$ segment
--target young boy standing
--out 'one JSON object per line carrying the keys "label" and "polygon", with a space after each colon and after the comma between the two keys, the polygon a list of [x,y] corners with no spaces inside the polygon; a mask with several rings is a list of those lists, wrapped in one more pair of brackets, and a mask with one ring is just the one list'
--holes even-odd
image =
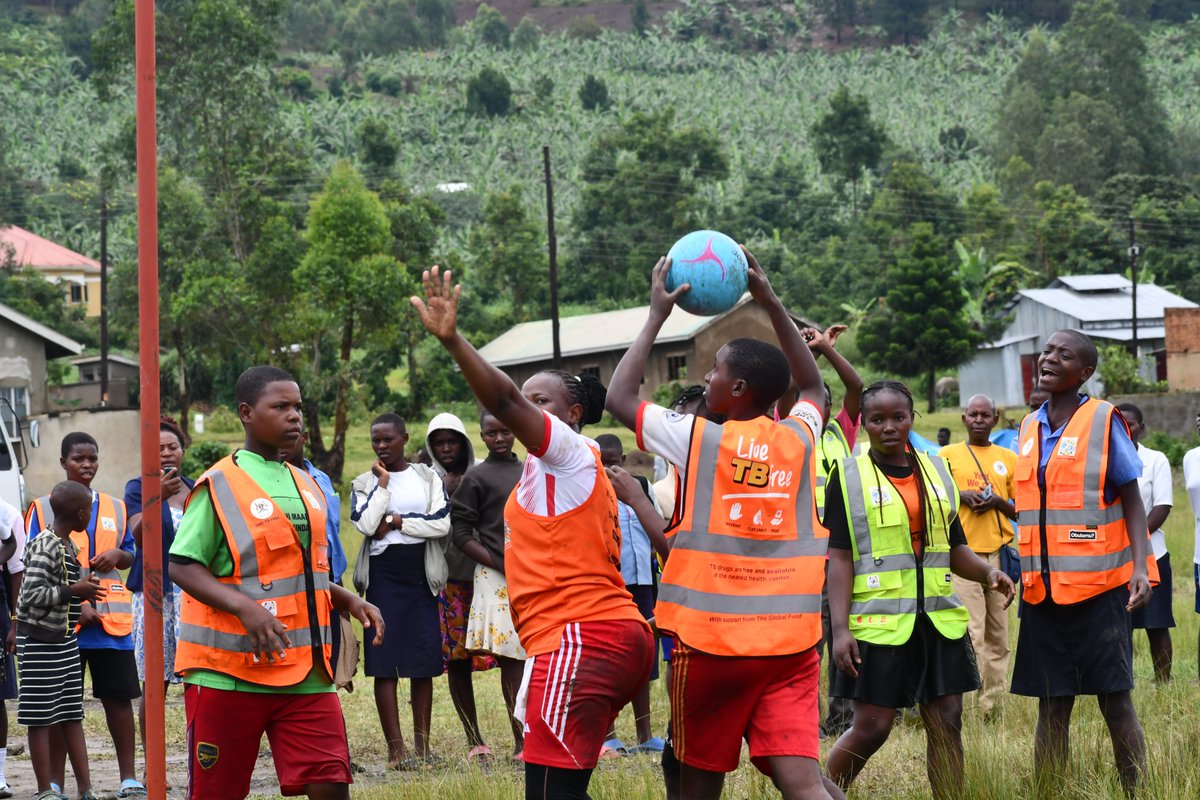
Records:
{"label": "young boy standing", "polygon": [[[132,596],[120,572],[132,566],[136,546],[124,500],[94,490],[92,512],[88,525],[71,533],[85,575],[96,574],[107,592],[105,600],[83,603],[79,621],[78,647],[83,668],[91,673],[93,696],[101,701],[117,758],[121,781],[118,796],[122,798],[144,796],[145,788],[136,777],[135,764],[136,733],[133,701],[141,696],[134,650]],[[68,479],[89,488],[99,469],[98,446],[93,436],[83,432],[71,432],[62,439],[60,463]],[[31,543],[54,522],[54,513],[47,496],[33,501],[27,513],[26,526]],[[59,739],[51,737],[54,784],[62,785],[65,773],[66,754]]]}
{"label": "young boy standing", "polygon": [[[639,401],[638,390],[651,347],[685,285],[668,294],[664,284],[670,261],[661,258],[653,271],[649,320],[614,372],[607,409],[638,435],[639,446],[662,455],[677,468],[682,484],[679,519],[670,534],[671,553],[664,570],[656,610],[657,627],[674,635],[671,740],[664,754],[664,772],[680,762],[679,785],[668,789],[670,797],[719,798],[726,773],[737,767],[743,738],[749,741],[751,759],[789,799],[841,797],[841,792],[823,780],[818,763],[818,698],[821,591],[829,536],[817,518],[814,496],[816,443],[822,429],[823,383],[811,352],[756,261],[747,251],[749,293],[767,312],[784,351],[755,339],[736,339],[720,349],[705,380],[707,409],[727,418],[721,425]],[[777,424],[767,415],[792,380],[799,389],[798,401],[787,418]]]}
{"label": "young boy standing", "polygon": [[73,533],[88,527],[93,511],[93,495],[83,484],[67,481],[57,484],[43,505],[49,527],[44,535],[30,542],[25,552],[26,568],[17,606],[18,658],[23,676],[17,722],[28,727],[29,749],[38,789],[35,800],[56,800],[61,796],[51,773],[58,767],[52,755],[52,742],[58,741],[69,754],[81,800],[93,800],[83,727],[82,674],[75,630],[83,600],[104,601],[106,592],[96,572],[84,578]]}
{"label": "young boy standing", "polygon": [[344,720],[333,684],[331,660],[331,610],[348,611],[374,632],[376,645],[382,641],[383,625],[378,609],[331,582],[325,505],[320,488],[307,473],[279,460],[280,451],[292,451],[301,433],[301,397],[298,384],[286,371],[261,365],[244,371],[234,387],[238,413],[246,433],[244,446],[209,469],[196,484],[170,552],[172,578],[185,592],[176,667],[184,675],[188,747],[189,798],[246,798],[262,734],[267,733],[283,796],[305,795],[316,800],[344,800],[349,797],[350,767]]}
{"label": "young boy standing", "polygon": [[1022,422],[1015,482],[1022,566],[1023,608],[1011,692],[1040,699],[1034,747],[1035,772],[1042,779],[1059,773],[1068,757],[1070,717],[1077,695],[1096,695],[1110,735],[1122,784],[1132,796],[1146,764],[1146,741],[1133,704],[1132,634],[1128,612],[1145,605],[1151,596],[1146,515],[1138,487],[1141,465],[1123,420],[1112,405],[1078,393],[1081,386],[1094,374],[1098,361],[1096,347],[1085,334],[1063,329],[1049,336],[1038,359],[1037,380],[1051,398]]}
{"label": "young boy standing", "polygon": [[[656,589],[655,558],[652,552],[650,536],[631,506],[621,500],[618,491],[618,518],[621,531],[620,567],[623,579],[639,610],[647,620],[653,619]],[[632,702],[635,719],[636,744],[626,747],[616,736],[615,725],[604,745],[619,754],[650,753],[662,752],[665,742],[652,734],[650,695],[650,682],[658,679],[658,665],[655,657],[648,680],[639,689]],[[607,470],[624,466],[623,446],[619,438],[612,434],[602,434],[596,437],[596,442],[600,447],[601,463]],[[649,485],[644,478],[634,478],[645,496],[650,499]],[[656,508],[656,515],[662,517]]]}

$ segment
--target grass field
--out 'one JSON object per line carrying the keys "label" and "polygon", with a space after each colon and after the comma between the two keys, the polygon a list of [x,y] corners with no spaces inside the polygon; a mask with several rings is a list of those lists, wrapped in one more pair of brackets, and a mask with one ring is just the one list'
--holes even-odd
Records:
{"label": "grass field", "polygon": [[[489,775],[465,763],[465,739],[442,680],[435,681],[432,747],[446,762],[446,767],[426,773],[384,773],[385,750],[374,708],[369,680],[359,680],[355,693],[342,695],[353,759],[368,769],[352,792],[355,797],[383,800],[469,800],[523,797],[522,772],[505,762],[512,743],[499,688],[498,670],[475,676],[476,694],[484,736],[497,755],[497,764]],[[1179,627],[1172,633],[1175,647],[1174,682],[1155,686],[1144,635],[1135,636],[1136,703],[1149,743],[1149,768],[1142,797],[1164,800],[1200,797],[1200,690],[1197,679],[1197,641],[1200,619],[1193,611],[1192,559],[1192,511],[1176,474],[1175,509],[1165,528],[1175,563],[1174,608]],[[1031,699],[1007,696],[997,719],[987,724],[969,702],[964,722],[966,798],[1025,798],[1031,794],[1031,751],[1037,704]],[[1070,771],[1050,796],[1069,799],[1121,798],[1108,737],[1094,701],[1084,697],[1076,707]],[[850,798],[928,798],[930,794],[925,774],[924,733],[918,725],[899,724],[885,747],[876,755],[850,793]],[[658,764],[648,757],[602,762],[592,781],[591,795],[598,800],[664,797]],[[724,797],[746,800],[779,796],[775,789],[744,760],[741,767],[728,778]],[[356,426],[350,435],[345,483],[370,463],[365,426]],[[179,689],[173,688],[168,703],[168,752],[181,753],[185,744]],[[917,422],[918,431],[930,438],[943,424],[961,436],[957,411],[923,415]],[[661,735],[668,715],[665,689],[660,681],[652,689],[654,731]],[[90,739],[105,739],[102,717],[96,713],[85,721]],[[343,537],[352,560],[357,551],[358,537],[343,518]],[[618,732],[627,742],[633,735],[633,722],[628,710],[618,723]],[[412,424],[412,450],[425,432],[423,424]],[[632,433],[612,427],[631,451]],[[1010,638],[1016,646],[1015,608],[1009,612],[1014,624]],[[210,437],[231,443],[233,436]],[[823,756],[833,742],[822,744]],[[408,689],[402,683],[402,705]],[[406,742],[412,733],[405,723]],[[468,419],[468,432],[477,427]]]}

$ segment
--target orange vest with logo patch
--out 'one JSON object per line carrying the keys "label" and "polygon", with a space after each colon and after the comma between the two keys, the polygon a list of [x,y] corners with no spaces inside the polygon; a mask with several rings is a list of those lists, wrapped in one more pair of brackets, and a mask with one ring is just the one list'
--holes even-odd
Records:
{"label": "orange vest with logo patch", "polygon": [[[1015,499],[1018,516],[1024,601],[1036,604],[1049,597],[1057,604],[1075,604],[1129,583],[1133,572],[1132,549],[1119,496],[1108,502],[1104,492],[1108,466],[1111,425],[1125,424],[1111,404],[1091,397],[1078,407],[1067,423],[1048,460],[1043,481],[1037,480],[1041,453],[1040,425],[1033,414],[1027,415],[1020,426],[1018,462],[1014,476]],[[1147,560],[1151,582],[1158,583],[1158,569],[1151,552]],[[1049,595],[1043,577],[1049,577]]]}
{"label": "orange vest with logo patch", "polygon": [[311,539],[306,550],[286,514],[238,464],[232,455],[220,461],[201,477],[196,486],[206,486],[233,560],[233,574],[216,579],[250,598],[280,620],[291,642],[283,660],[261,660],[254,653],[244,627],[236,615],[206,605],[184,593],[175,666],[181,674],[194,669],[210,670],[252,683],[280,687],[299,684],[319,662],[331,676],[331,604],[325,509],[320,490],[307,473],[287,464],[307,512]]}
{"label": "orange vest with logo patch", "polygon": [[[102,492],[96,492],[96,511],[90,527],[95,533],[89,534],[88,530],[74,531],[69,535],[77,549],[82,579],[91,575],[90,560],[95,554],[118,548],[124,536],[127,522],[127,511],[124,502]],[[106,593],[104,598],[91,601],[100,619],[100,623],[105,632],[116,637],[128,636],[132,633],[133,624],[131,595],[118,569],[95,573]],[[36,511],[42,532],[48,532],[53,525],[54,515],[47,496],[34,500],[29,511]],[[26,525],[30,525],[31,514],[27,514]],[[76,624],[76,634],[81,628]]]}
{"label": "orange vest with logo patch", "polygon": [[814,495],[816,476],[813,434],[805,423],[789,418],[777,423],[763,417],[752,420],[725,422],[722,426],[699,418],[695,419],[677,527],[670,532],[672,550],[661,579],[655,617],[658,628],[675,633],[686,646],[720,656],[772,656],[802,652],[821,640],[821,598],[829,535],[817,516]]}

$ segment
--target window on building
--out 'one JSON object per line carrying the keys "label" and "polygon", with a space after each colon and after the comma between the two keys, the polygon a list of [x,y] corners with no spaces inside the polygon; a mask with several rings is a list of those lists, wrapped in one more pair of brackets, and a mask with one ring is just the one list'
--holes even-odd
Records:
{"label": "window on building", "polygon": [[600,369],[598,365],[590,365],[581,368],[580,373],[590,375],[600,380]]}
{"label": "window on building", "polygon": [[76,304],[84,302],[86,298],[86,287],[75,283],[70,283],[70,302]]}
{"label": "window on building", "polygon": [[672,355],[667,358],[668,381],[683,381],[687,380],[687,360],[686,355]]}
{"label": "window on building", "polygon": [[19,434],[19,428],[20,420],[28,416],[29,404],[28,391],[26,387],[0,387],[0,418],[10,438],[16,438]]}

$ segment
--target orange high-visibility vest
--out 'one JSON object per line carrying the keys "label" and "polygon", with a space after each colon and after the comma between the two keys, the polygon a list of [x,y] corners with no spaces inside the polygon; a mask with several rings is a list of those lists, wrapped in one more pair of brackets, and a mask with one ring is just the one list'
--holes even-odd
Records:
{"label": "orange high-visibility vest", "polygon": [[517,498],[519,485],[512,490],[505,508],[505,572],[508,583],[510,608],[518,638],[530,657],[558,650],[566,623],[618,620],[646,623],[625,586],[620,570],[621,537],[616,494],[604,470],[598,451],[594,451],[596,478],[592,493],[581,506],[553,516],[540,516],[523,509]]}
{"label": "orange high-visibility vest", "polygon": [[[81,568],[81,578],[86,578],[91,574],[90,561],[97,553],[119,548],[126,530],[127,512],[124,502],[102,492],[97,492],[93,517],[87,530],[73,531],[70,536],[78,551],[78,558]],[[106,591],[104,598],[91,601],[100,618],[100,623],[106,633],[118,637],[131,635],[133,625],[131,596],[119,571],[115,569],[96,573],[101,585]],[[54,514],[49,502],[49,495],[34,500],[25,520],[28,528],[34,509],[38,516],[41,532],[49,532],[54,522]],[[76,634],[81,627],[76,625]]]}
{"label": "orange high-visibility vest", "polygon": [[[1014,476],[1015,501],[1018,517],[1024,601],[1036,604],[1049,597],[1057,604],[1075,604],[1128,583],[1133,573],[1132,549],[1119,496],[1108,502],[1104,491],[1108,465],[1111,425],[1124,423],[1111,404],[1090,397],[1074,411],[1048,460],[1042,484],[1037,478],[1041,456],[1041,434],[1034,414],[1027,415],[1021,424],[1018,461]],[[1153,583],[1159,579],[1152,552],[1148,556],[1148,572]],[[1049,576],[1049,596],[1042,575]]]}
{"label": "orange high-visibility vest", "polygon": [[249,638],[237,615],[207,606],[184,593],[175,666],[180,673],[198,669],[210,670],[252,683],[280,687],[301,683],[319,662],[331,676],[331,606],[325,506],[320,490],[307,473],[287,464],[307,512],[311,539],[307,551],[302,545],[294,527],[276,503],[241,469],[232,454],[211,467],[195,485],[208,487],[209,496],[224,533],[233,562],[232,575],[216,579],[251,598],[283,623],[291,643],[284,660],[260,660],[252,651]]}
{"label": "orange high-visibility vest", "polygon": [[764,418],[720,424],[697,418],[693,429],[679,523],[671,533],[672,549],[661,580],[655,618],[658,628],[674,633],[689,648],[722,656],[769,656],[799,653],[821,641],[821,597],[829,534],[817,517],[814,499],[816,480],[813,435],[806,424],[791,418],[777,422]]}

